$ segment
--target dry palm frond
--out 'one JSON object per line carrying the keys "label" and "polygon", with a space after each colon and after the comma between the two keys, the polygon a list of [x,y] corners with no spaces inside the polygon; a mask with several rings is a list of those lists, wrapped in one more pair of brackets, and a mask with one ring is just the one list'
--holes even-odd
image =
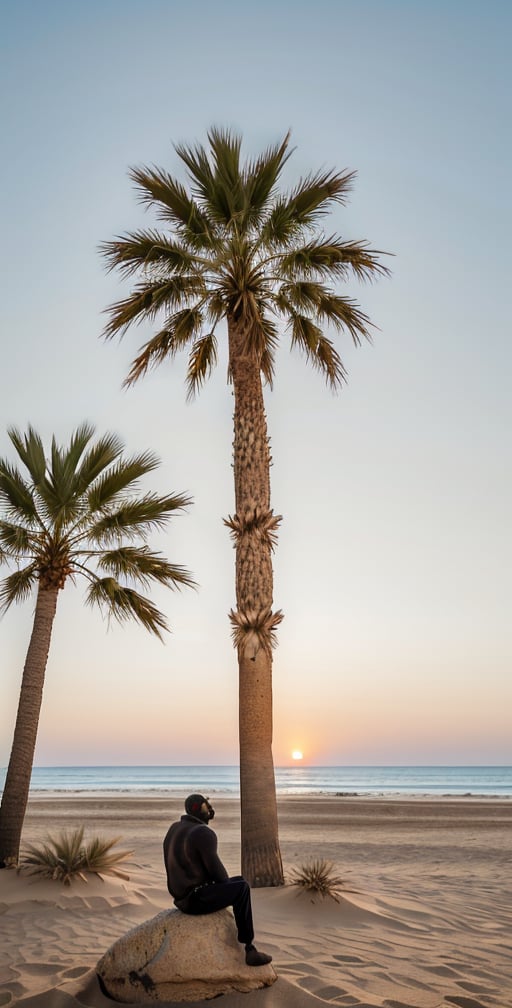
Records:
{"label": "dry palm frond", "polygon": [[269,607],[258,611],[250,610],[230,611],[229,616],[232,626],[232,634],[233,644],[241,655],[254,659],[261,647],[268,655],[276,645],[275,629],[281,622],[285,615],[279,610],[273,613]]}
{"label": "dry palm frond", "polygon": [[299,887],[310,894],[323,897],[328,896],[339,903],[339,890],[344,884],[342,878],[334,873],[334,864],[323,859],[317,859],[309,862],[293,870],[290,875],[291,884]]}
{"label": "dry palm frond", "polygon": [[84,845],[83,838],[83,827],[70,833],[64,832],[57,837],[50,836],[39,845],[27,845],[21,856],[18,869],[29,874],[60,881],[69,886],[73,878],[78,877],[87,883],[86,873],[94,874],[101,878],[105,875],[114,875],[128,880],[130,876],[119,870],[118,865],[132,855],[134,851],[111,851],[120,838],[108,839],[96,837]]}
{"label": "dry palm frond", "polygon": [[243,535],[253,534],[268,545],[273,550],[277,542],[277,529],[282,519],[282,515],[274,515],[272,510],[266,510],[256,505],[252,507],[248,507],[242,515],[235,514],[224,519],[224,523],[230,530],[234,545],[238,544]]}

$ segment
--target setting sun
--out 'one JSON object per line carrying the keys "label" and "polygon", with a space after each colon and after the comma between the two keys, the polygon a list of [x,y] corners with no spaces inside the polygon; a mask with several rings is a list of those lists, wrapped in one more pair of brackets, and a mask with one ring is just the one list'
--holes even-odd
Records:
{"label": "setting sun", "polygon": [[298,750],[293,750],[291,755],[293,760],[301,760],[303,759],[303,755],[302,751]]}

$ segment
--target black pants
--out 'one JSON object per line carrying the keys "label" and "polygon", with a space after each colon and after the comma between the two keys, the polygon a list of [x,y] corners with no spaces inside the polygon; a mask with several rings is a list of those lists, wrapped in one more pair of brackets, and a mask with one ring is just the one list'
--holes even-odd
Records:
{"label": "black pants", "polygon": [[249,883],[241,876],[229,878],[226,882],[205,884],[192,892],[184,899],[176,901],[176,905],[182,912],[192,915],[205,915],[232,906],[238,931],[238,940],[245,945],[252,943],[254,936],[250,890]]}

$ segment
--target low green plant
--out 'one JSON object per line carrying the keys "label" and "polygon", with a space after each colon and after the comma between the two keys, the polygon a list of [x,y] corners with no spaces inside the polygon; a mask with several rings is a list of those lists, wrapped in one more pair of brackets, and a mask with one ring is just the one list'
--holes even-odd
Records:
{"label": "low green plant", "polygon": [[83,839],[84,829],[80,828],[72,832],[63,832],[57,837],[49,836],[39,845],[26,845],[21,855],[18,867],[18,871],[25,871],[29,874],[60,881],[69,886],[73,878],[77,877],[87,883],[86,873],[94,874],[102,879],[106,875],[112,875],[128,880],[130,876],[118,868],[119,864],[131,856],[133,851],[111,850],[120,838],[107,839],[98,837],[93,838],[84,844]]}
{"label": "low green plant", "polygon": [[344,885],[342,878],[335,874],[334,864],[323,859],[316,859],[308,862],[292,870],[289,877],[291,884],[296,886],[311,894],[331,898],[338,903],[340,895],[339,889]]}

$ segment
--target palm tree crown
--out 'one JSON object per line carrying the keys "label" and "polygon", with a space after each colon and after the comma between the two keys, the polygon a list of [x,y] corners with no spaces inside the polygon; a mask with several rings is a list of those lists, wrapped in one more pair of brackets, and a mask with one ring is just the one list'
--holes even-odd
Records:
{"label": "palm tree crown", "polygon": [[133,618],[159,637],[167,625],[165,617],[149,599],[137,591],[137,587],[147,588],[153,581],[173,588],[194,583],[184,568],[174,565],[148,547],[147,538],[151,530],[163,527],[174,511],[187,507],[191,500],[182,495],[158,496],[150,492],[142,496],[136,492],[139,479],[157,467],[158,459],[149,451],[127,459],[123,457],[124,446],[116,435],[108,434],[91,443],[94,433],[93,426],[82,424],[73,435],[68,448],[59,448],[54,437],[48,460],[40,437],[31,426],[23,437],[16,429],[9,430],[9,436],[30,478],[24,478],[19,468],[0,458],[0,504],[4,516],[0,521],[0,561],[14,562],[17,568],[2,581],[0,589],[0,606],[5,611],[12,603],[24,600],[38,583],[41,589],[62,589],[67,579],[82,575],[88,582],[87,603],[97,604],[120,621]]}
{"label": "palm tree crown", "polygon": [[102,250],[111,268],[117,267],[126,275],[137,274],[141,277],[130,296],[112,305],[105,335],[123,334],[129,324],[163,315],[163,325],[142,348],[133,363],[125,384],[132,384],[151,367],[189,346],[187,389],[191,396],[209,375],[217,359],[217,325],[223,318],[237,324],[244,333],[244,352],[256,358],[265,381],[272,384],[279,321],[284,321],[292,342],[335,388],[345,379],[345,370],[337,349],[322,329],[327,325],[348,332],[355,343],[370,337],[371,322],[353,299],[336,293],[331,286],[353,275],[364,280],[389,271],[379,262],[379,253],[361,241],[346,241],[335,235],[326,235],[320,225],[335,203],[345,203],[355,173],[322,170],[300,181],[289,194],[279,194],[276,186],[289,155],[289,136],[254,160],[240,164],[241,138],[227,131],[212,129],[208,135],[210,148],[177,146],[176,151],[190,175],[190,193],[179,181],[160,168],[135,168],[130,173],[145,206],[154,207],[160,220],[170,227],[170,234],[154,229],[140,230],[103,244]]}

